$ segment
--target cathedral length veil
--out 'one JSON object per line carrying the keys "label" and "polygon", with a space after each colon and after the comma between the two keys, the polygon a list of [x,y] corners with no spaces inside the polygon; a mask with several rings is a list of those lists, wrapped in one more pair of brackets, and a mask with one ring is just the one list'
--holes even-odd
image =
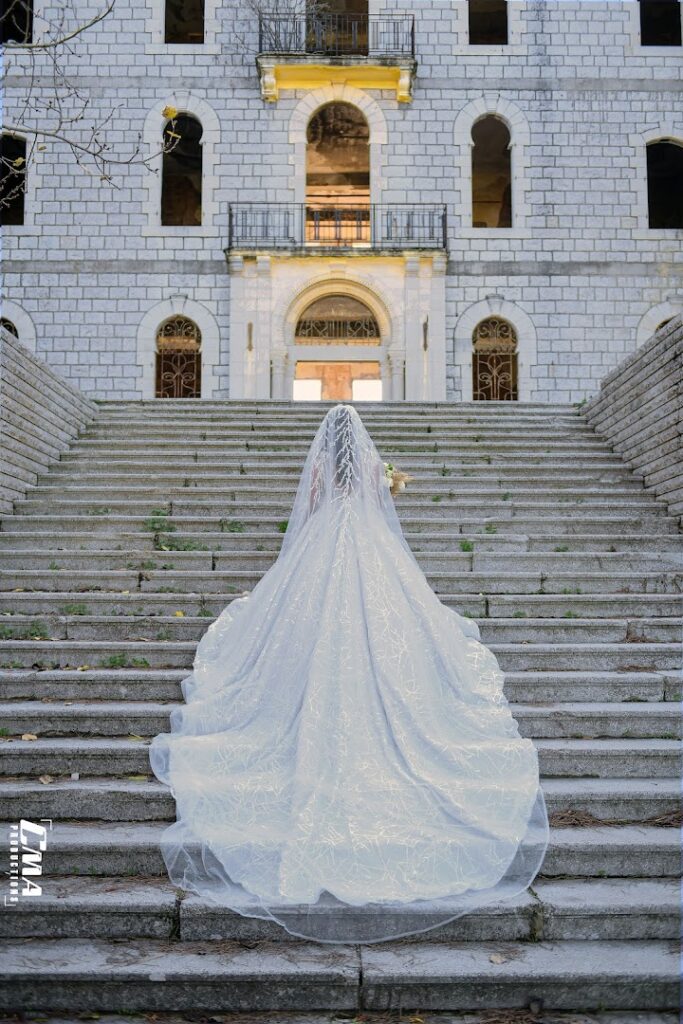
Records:
{"label": "cathedral length veil", "polygon": [[186,703],[171,713],[171,732],[156,735],[149,750],[153,773],[172,789],[178,817],[162,834],[161,849],[172,883],[239,914],[277,922],[294,935],[326,942],[376,942],[432,929],[492,901],[509,898],[525,890],[541,866],[548,843],[548,821],[534,744],[520,735],[503,692],[503,675],[492,652],[480,642],[478,626],[439,602],[405,541],[377,450],[353,406],[337,405],[324,417],[308,453],[279,557],[249,594],[229,604],[199,641],[193,671],[181,684]]}

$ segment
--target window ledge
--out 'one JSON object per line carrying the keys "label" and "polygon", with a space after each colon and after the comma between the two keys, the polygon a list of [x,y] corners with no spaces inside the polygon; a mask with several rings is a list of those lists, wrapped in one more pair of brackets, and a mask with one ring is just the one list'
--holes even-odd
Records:
{"label": "window ledge", "polygon": [[143,225],[140,230],[140,234],[144,237],[158,237],[162,238],[171,237],[219,237],[219,228],[211,225],[181,226]]}
{"label": "window ledge", "polygon": [[151,55],[188,55],[199,56],[203,54],[215,55],[221,53],[221,46],[215,43],[207,44],[194,43],[190,44],[156,43],[145,43],[145,53]]}

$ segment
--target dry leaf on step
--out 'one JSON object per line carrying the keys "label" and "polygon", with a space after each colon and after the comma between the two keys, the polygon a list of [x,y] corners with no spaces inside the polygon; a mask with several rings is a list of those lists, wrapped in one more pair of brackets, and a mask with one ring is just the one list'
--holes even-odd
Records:
{"label": "dry leaf on step", "polygon": [[40,782],[47,785],[48,784],[52,783],[54,780],[53,776],[47,775],[42,775],[38,778]]}
{"label": "dry leaf on step", "polygon": [[492,953],[489,958],[490,962],[496,964],[500,964],[505,962],[510,958],[500,953]]}
{"label": "dry leaf on step", "polygon": [[34,734],[30,733],[25,733],[21,735],[21,739],[24,740],[37,740],[38,736]]}

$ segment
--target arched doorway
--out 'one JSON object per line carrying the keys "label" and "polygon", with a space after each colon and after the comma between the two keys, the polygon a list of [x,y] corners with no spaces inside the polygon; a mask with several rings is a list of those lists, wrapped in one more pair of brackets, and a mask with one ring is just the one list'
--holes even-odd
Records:
{"label": "arched doorway", "polygon": [[176,316],[166,319],[158,329],[156,339],[155,397],[160,398],[197,398],[201,396],[201,331],[195,322],[184,316]]}
{"label": "arched doorway", "polygon": [[367,120],[358,108],[347,102],[334,101],[323,106],[311,117],[307,129],[306,164],[306,241],[310,244],[331,245],[368,244],[370,240],[370,167],[369,148],[370,134]]}
{"label": "arched doorway", "polygon": [[332,293],[312,301],[303,311],[296,322],[294,342],[294,362],[293,399],[343,401],[366,400],[380,401],[383,396],[381,333],[377,319],[369,307],[358,298],[340,293]]}
{"label": "arched doorway", "polygon": [[491,317],[478,323],[473,332],[472,372],[473,376],[472,393],[474,400],[518,400],[518,347],[516,331],[510,323],[501,318]]}

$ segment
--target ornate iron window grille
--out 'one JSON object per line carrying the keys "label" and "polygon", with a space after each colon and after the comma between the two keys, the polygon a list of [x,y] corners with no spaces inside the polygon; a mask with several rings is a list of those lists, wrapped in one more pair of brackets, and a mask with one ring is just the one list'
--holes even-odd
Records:
{"label": "ornate iron window grille", "polygon": [[498,401],[518,399],[517,364],[517,335],[511,324],[504,320],[496,318],[490,318],[478,324],[473,333],[473,399]]}
{"label": "ornate iron window grille", "polygon": [[164,322],[157,333],[156,346],[156,382],[155,393],[157,398],[192,398],[201,396],[201,333],[198,327],[193,321],[183,317],[174,317]]}

